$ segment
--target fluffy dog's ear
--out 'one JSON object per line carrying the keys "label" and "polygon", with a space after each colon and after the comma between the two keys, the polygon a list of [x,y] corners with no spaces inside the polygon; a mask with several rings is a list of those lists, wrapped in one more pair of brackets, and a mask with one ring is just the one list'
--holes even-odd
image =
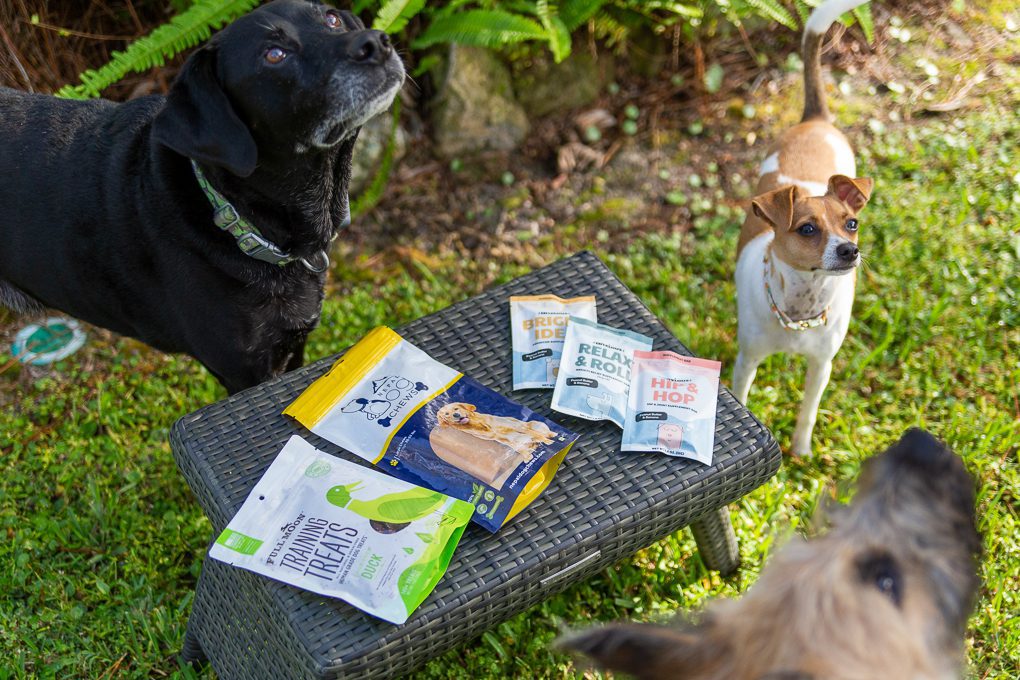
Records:
{"label": "fluffy dog's ear", "polygon": [[205,46],[190,56],[171,88],[165,106],[153,121],[151,134],[154,140],[182,155],[205,164],[221,167],[240,177],[247,177],[254,171],[257,160],[257,148],[250,131],[237,115],[216,76],[216,47]]}
{"label": "fluffy dog's ear", "polygon": [[556,647],[580,653],[594,660],[597,665],[610,670],[624,672],[641,679],[698,677],[726,657],[727,650],[710,640],[698,630],[685,631],[666,626],[643,624],[616,624],[594,629],[559,640]]}
{"label": "fluffy dog's ear", "polygon": [[791,185],[774,190],[755,197],[752,201],[752,209],[756,215],[772,225],[774,229],[784,231],[792,227],[793,211],[793,205],[796,198],[797,186]]}
{"label": "fluffy dog's ear", "polygon": [[842,175],[835,175],[829,178],[827,194],[835,197],[846,204],[856,213],[863,209],[870,197],[874,184],[873,180],[869,178],[852,178]]}
{"label": "fluffy dog's ear", "polygon": [[464,405],[465,409],[470,411],[472,412],[476,412],[478,408],[474,405],[469,403],[465,403]]}

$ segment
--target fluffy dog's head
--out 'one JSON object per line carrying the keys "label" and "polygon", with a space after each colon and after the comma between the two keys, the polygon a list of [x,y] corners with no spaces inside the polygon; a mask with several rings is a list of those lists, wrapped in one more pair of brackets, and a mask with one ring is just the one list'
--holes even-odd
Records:
{"label": "fluffy dog's head", "polygon": [[698,624],[678,627],[640,624],[612,625],[567,638],[561,645],[588,655],[605,667],[626,672],[640,678],[704,680],[846,680],[862,678],[932,680],[959,676],[964,628],[978,587],[976,558],[981,544],[974,517],[974,483],[959,457],[925,431],[910,429],[897,444],[865,464],[855,502],[835,516],[835,527],[823,537],[789,544],[765,568],[758,582],[741,600],[716,602]]}
{"label": "fluffy dog's head", "polygon": [[860,252],[858,246],[858,215],[869,199],[874,182],[867,178],[852,178],[836,174],[829,179],[826,195],[813,197],[796,185],[785,186],[753,198],[752,207],[753,212],[772,226],[775,234],[773,248],[776,255],[795,269],[835,275],[845,274],[854,270],[860,262]]}
{"label": "fluffy dog's head", "polygon": [[246,178],[263,162],[280,164],[296,156],[326,152],[356,135],[361,125],[389,106],[405,78],[402,64],[385,33],[368,29],[351,13],[307,0],[275,0],[236,20],[189,57],[171,90],[164,109],[153,122],[152,139],[187,157]]}
{"label": "fluffy dog's head", "polygon": [[437,420],[442,425],[457,427],[462,427],[470,423],[476,410],[475,406],[471,404],[454,402],[441,407],[437,413]]}

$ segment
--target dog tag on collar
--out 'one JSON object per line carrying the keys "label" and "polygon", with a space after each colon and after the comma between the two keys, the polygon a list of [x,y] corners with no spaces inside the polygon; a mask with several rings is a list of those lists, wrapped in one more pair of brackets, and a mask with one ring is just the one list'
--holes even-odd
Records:
{"label": "dog tag on collar", "polygon": [[18,332],[12,346],[12,353],[20,362],[38,366],[54,363],[76,352],[85,343],[86,335],[76,320],[58,317],[49,317],[40,323],[27,326]]}

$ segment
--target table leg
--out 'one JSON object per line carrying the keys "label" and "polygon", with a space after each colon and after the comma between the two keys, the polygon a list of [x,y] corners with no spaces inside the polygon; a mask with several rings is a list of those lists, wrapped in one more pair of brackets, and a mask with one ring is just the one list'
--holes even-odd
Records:
{"label": "table leg", "polygon": [[208,661],[207,657],[199,640],[198,631],[203,627],[203,609],[202,602],[204,569],[196,586],[196,591],[192,603],[191,611],[187,621],[185,634],[180,655],[181,664],[197,666],[205,665]]}
{"label": "table leg", "polygon": [[207,663],[207,659],[201,645],[193,631],[193,629],[189,622],[182,647],[181,654],[181,661],[186,664],[200,666]]}
{"label": "table leg", "polygon": [[740,560],[735,533],[731,523],[728,508],[725,506],[708,513],[689,524],[703,561],[709,569],[719,571],[721,575],[726,576],[735,572],[740,564]]}

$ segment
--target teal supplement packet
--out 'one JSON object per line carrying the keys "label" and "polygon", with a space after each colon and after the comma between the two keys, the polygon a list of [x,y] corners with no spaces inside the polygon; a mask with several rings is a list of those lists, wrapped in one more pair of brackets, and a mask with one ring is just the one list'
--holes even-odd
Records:
{"label": "teal supplement packet", "polygon": [[560,366],[552,399],[552,408],[557,411],[590,420],[610,420],[622,428],[624,424],[634,351],[650,351],[654,342],[651,338],[635,332],[614,328],[571,316],[567,326]]}

